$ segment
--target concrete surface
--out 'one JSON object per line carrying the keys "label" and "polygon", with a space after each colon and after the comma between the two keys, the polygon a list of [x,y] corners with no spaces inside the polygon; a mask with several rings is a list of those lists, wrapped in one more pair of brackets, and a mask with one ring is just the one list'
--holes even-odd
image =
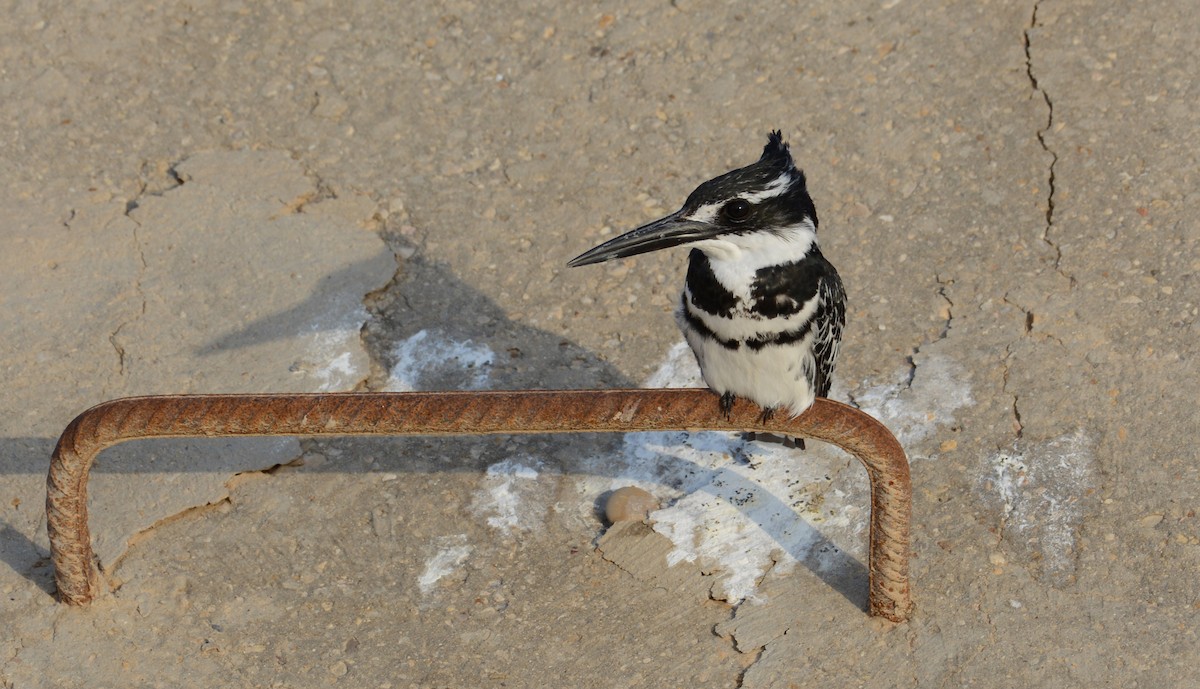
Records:
{"label": "concrete surface", "polygon": [[[97,3],[84,10],[52,3],[9,2],[0,16],[0,318],[0,561],[0,680],[4,686],[711,687],[1186,687],[1200,684],[1196,420],[1200,129],[1200,19],[1186,2],[721,4],[680,0],[656,3],[395,6],[390,3]],[[826,255],[840,268],[851,302],[835,396],[875,413],[897,432],[913,460],[916,616],[903,626],[870,621],[862,612],[865,485],[851,459],[813,443],[804,455],[714,434],[382,440],[138,443],[102,455],[92,483],[92,524],[112,594],[87,611],[55,605],[42,508],[44,470],[56,436],[78,411],[112,396],[172,392],[555,387],[686,384],[695,377],[669,315],[682,279],[682,251],[571,271],[564,262],[605,237],[677,207],[697,182],[755,158],[769,129],[782,128],[810,179]],[[607,491],[630,483],[651,489],[666,505],[642,523],[605,530],[595,506]]]}

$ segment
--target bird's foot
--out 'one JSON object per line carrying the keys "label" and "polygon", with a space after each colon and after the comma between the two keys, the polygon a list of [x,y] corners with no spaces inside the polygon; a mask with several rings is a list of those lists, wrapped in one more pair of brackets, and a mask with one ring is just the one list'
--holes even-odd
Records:
{"label": "bird's foot", "polygon": [[720,395],[719,405],[720,410],[725,419],[729,420],[731,417],[732,410],[736,396],[730,392],[726,392]]}

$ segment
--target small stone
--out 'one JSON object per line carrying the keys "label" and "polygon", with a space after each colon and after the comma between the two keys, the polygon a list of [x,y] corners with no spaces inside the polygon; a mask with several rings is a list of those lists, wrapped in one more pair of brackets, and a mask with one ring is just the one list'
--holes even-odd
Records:
{"label": "small stone", "polygon": [[1140,524],[1145,527],[1154,527],[1161,523],[1164,519],[1164,515],[1161,513],[1152,513],[1139,519]]}
{"label": "small stone", "polygon": [[614,491],[609,497],[605,505],[605,516],[610,524],[623,521],[640,521],[646,519],[649,513],[659,508],[660,504],[657,498],[648,492],[640,488],[632,486],[625,486]]}

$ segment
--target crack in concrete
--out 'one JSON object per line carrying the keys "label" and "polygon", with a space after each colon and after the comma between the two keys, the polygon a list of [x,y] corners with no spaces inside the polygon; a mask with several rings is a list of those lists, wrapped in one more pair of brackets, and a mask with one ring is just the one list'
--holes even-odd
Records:
{"label": "crack in concrete", "polygon": [[1035,338],[1036,343],[1049,341],[1055,343],[1060,347],[1065,347],[1063,340],[1059,337],[1043,330],[1034,331],[1037,324],[1037,318],[1033,310],[1010,299],[1010,295],[1006,292],[1002,297],[1002,302],[1013,307],[1023,314],[1021,334],[1005,346],[1003,360],[1002,392],[1013,396],[1012,411],[1014,422],[1014,430],[1017,441],[1022,438],[1024,426],[1019,406],[1020,395],[1009,390],[1010,362],[1013,355],[1013,348],[1016,343],[1025,338]]}
{"label": "crack in concrete", "polygon": [[1038,13],[1041,4],[1040,0],[1034,3],[1029,24],[1023,33],[1026,74],[1035,93],[1040,94],[1047,108],[1046,124],[1035,132],[1039,145],[1051,158],[1047,173],[1048,191],[1046,197],[1045,220],[1041,240],[1055,252],[1054,268],[1057,273],[1068,280],[1070,288],[1074,288],[1076,279],[1061,269],[1062,249],[1051,239],[1051,232],[1054,228],[1055,221],[1056,183],[1056,167],[1060,156],[1048,145],[1047,136],[1054,124],[1054,107],[1052,98],[1035,75],[1031,33],[1038,25]]}
{"label": "crack in concrete", "polygon": [[[1019,406],[1020,396],[1015,393],[1010,393],[1014,399],[1011,406],[1014,419],[1014,431],[1016,439],[1019,440],[1023,437],[1023,432],[1024,426]],[[1007,392],[1008,374],[1008,369],[1006,365],[1004,380],[1005,387]]]}
{"label": "crack in concrete", "polygon": [[[301,443],[301,452],[296,458],[267,467],[237,472],[225,481],[226,495],[200,505],[192,505],[160,519],[133,534],[126,542],[125,548],[103,570],[109,581],[109,590],[116,591],[121,584],[115,573],[125,559],[139,543],[149,538],[162,527],[188,517],[224,508],[233,504],[233,491],[245,481],[257,477],[270,477],[286,469],[304,466],[306,457],[310,455],[310,445],[319,442],[311,439]],[[140,312],[134,320],[121,322],[109,336],[109,340],[117,354],[119,375],[124,377],[126,364],[126,350],[117,338],[122,329],[144,316],[147,310],[147,299],[142,283],[148,267],[144,246],[138,234],[141,224],[131,214],[140,206],[140,200],[146,196],[162,196],[184,184],[185,180],[172,165],[166,172],[175,185],[160,191],[151,191],[145,181],[141,184],[137,195],[125,204],[124,214],[134,225],[131,234],[140,265],[132,286],[140,299]],[[316,191],[301,196],[284,206],[287,213],[303,213],[306,205],[337,198],[335,191],[317,175],[306,169],[306,173],[313,181]],[[388,285],[365,294],[361,301],[370,311],[371,298],[382,292],[399,280],[401,265],[397,269]],[[360,344],[374,365],[374,359],[363,337],[366,326],[365,322],[360,330]],[[368,390],[369,375],[355,385],[355,390]],[[74,209],[64,225],[76,215]]]}
{"label": "crack in concrete", "polygon": [[747,675],[750,670],[758,661],[762,659],[765,649],[765,647],[752,650],[753,656],[745,666],[738,674],[735,679],[734,689],[742,689]]}
{"label": "crack in concrete", "polygon": [[64,228],[68,231],[72,230],[71,224],[77,214],[77,210],[71,207],[60,222]]}
{"label": "crack in concrete", "polygon": [[[628,569],[614,557],[610,556],[596,543],[594,549],[604,561],[610,563],[623,573],[638,581],[643,581],[636,573]],[[602,538],[603,534],[596,539]],[[654,587],[653,582],[650,586]]]}
{"label": "crack in concrete", "polygon": [[116,353],[118,361],[118,376],[123,377],[125,372],[125,363],[126,353],[124,347],[118,342],[117,338],[120,332],[127,323],[123,322],[117,326],[117,328],[111,332],[108,338],[111,345],[114,349]]}
{"label": "crack in concrete", "polygon": [[1022,419],[1019,406],[1020,395],[1009,390],[1010,370],[1014,344],[1022,338],[1029,336],[1032,329],[1032,311],[1024,309],[1019,305],[1009,301],[1006,294],[1003,300],[1026,314],[1024,319],[1025,329],[1021,336],[1015,340],[1005,345],[1004,354],[1002,361],[1003,368],[1002,375],[1002,390],[1004,394],[1011,395],[1012,399],[1011,407],[1013,418],[1013,429],[1017,441],[1022,438],[1024,425]]}
{"label": "crack in concrete", "polygon": [[284,207],[283,211],[274,217],[295,214],[302,214],[307,212],[307,206],[321,203],[328,200],[335,200],[339,197],[334,187],[328,183],[317,173],[307,166],[303,166],[303,174],[312,182],[313,190],[290,200],[277,199]]}
{"label": "crack in concrete", "polygon": [[944,280],[936,273],[933,278],[938,285],[937,293],[947,304],[945,311],[946,316],[940,332],[936,338],[915,346],[911,349],[911,354],[905,358],[909,368],[908,374],[903,384],[904,389],[911,389],[917,372],[918,365],[915,360],[916,356],[920,353],[923,348],[948,338],[952,326],[954,302],[949,296],[947,290],[955,283],[953,278]]}
{"label": "crack in concrete", "polygon": [[948,338],[954,316],[953,311],[955,305],[947,292],[948,287],[952,286],[955,282],[953,278],[943,280],[939,275],[935,274],[934,277],[939,286],[937,293],[947,304],[945,312],[946,316],[942,330],[938,337],[934,342]]}
{"label": "crack in concrete", "polygon": [[148,526],[139,530],[127,539],[124,550],[107,565],[101,564],[101,570],[107,578],[110,591],[117,592],[123,583],[116,573],[128,556],[143,542],[153,537],[156,532],[166,526],[184,519],[234,507],[234,491],[245,482],[258,478],[269,478],[286,469],[304,466],[306,453],[302,454],[291,460],[260,469],[254,469],[236,472],[224,482],[225,494],[203,504],[193,505],[161,518]]}
{"label": "crack in concrete", "polygon": [[389,338],[382,338],[373,331],[374,327],[385,322],[387,309],[395,298],[399,297],[411,312],[415,310],[408,297],[399,287],[406,278],[406,260],[398,253],[390,241],[384,224],[381,238],[391,251],[396,262],[396,268],[388,282],[384,285],[366,294],[362,302],[368,315],[361,328],[359,337],[360,345],[368,358],[368,374],[360,384],[362,389],[368,391],[377,391],[386,387],[390,374],[389,358],[386,350],[394,344]]}
{"label": "crack in concrete", "polygon": [[137,231],[142,226],[132,215],[147,187],[143,184],[137,196],[133,199],[126,202],[123,214],[133,225],[131,232],[133,246],[139,262],[138,270],[132,285],[140,303],[138,314],[132,320],[122,321],[110,334],[108,339],[116,354],[118,361],[118,377],[124,377],[126,372],[127,356],[126,348],[121,344],[118,338],[119,334],[127,325],[137,322],[147,312],[147,298],[142,283],[148,268],[144,247]]}
{"label": "crack in concrete", "polygon": [[117,572],[124,562],[141,543],[152,537],[155,532],[163,527],[191,516],[204,514],[232,504],[231,495],[226,495],[200,505],[193,505],[158,520],[146,527],[139,530],[127,539],[124,549],[107,564],[99,562],[99,569],[106,578],[108,586],[110,592],[115,593],[120,589],[124,582],[117,576]]}
{"label": "crack in concrete", "polygon": [[[148,269],[148,263],[145,254],[144,246],[140,238],[138,231],[141,226],[137,221],[130,217],[130,221],[135,223],[131,233],[139,261],[139,269],[134,281],[134,289],[139,298],[140,302],[139,319],[146,314],[147,308],[147,299],[143,285],[143,280]],[[125,216],[129,216],[128,210]]]}

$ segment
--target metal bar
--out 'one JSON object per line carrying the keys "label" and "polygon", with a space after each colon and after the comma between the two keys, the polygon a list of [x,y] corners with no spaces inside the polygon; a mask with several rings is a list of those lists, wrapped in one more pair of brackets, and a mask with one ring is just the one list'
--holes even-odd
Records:
{"label": "metal bar", "polygon": [[685,430],[761,431],[819,440],[834,444],[858,458],[866,468],[871,488],[868,613],[898,622],[906,619],[911,607],[908,573],[911,491],[908,462],[901,446],[885,426],[864,412],[823,398],[794,420],[781,414],[763,423],[759,407],[739,399],[728,419],[719,414],[713,393],[702,389],[610,390],[281,394],[259,395],[188,395],[123,398],[105,402],[80,414],[65,429],[55,449],[48,476],[47,518],[59,600],[70,605],[88,605],[99,592],[99,573],[90,542],[87,506],[87,482],[91,464],[101,450],[127,440],[157,437],[495,434]]}

